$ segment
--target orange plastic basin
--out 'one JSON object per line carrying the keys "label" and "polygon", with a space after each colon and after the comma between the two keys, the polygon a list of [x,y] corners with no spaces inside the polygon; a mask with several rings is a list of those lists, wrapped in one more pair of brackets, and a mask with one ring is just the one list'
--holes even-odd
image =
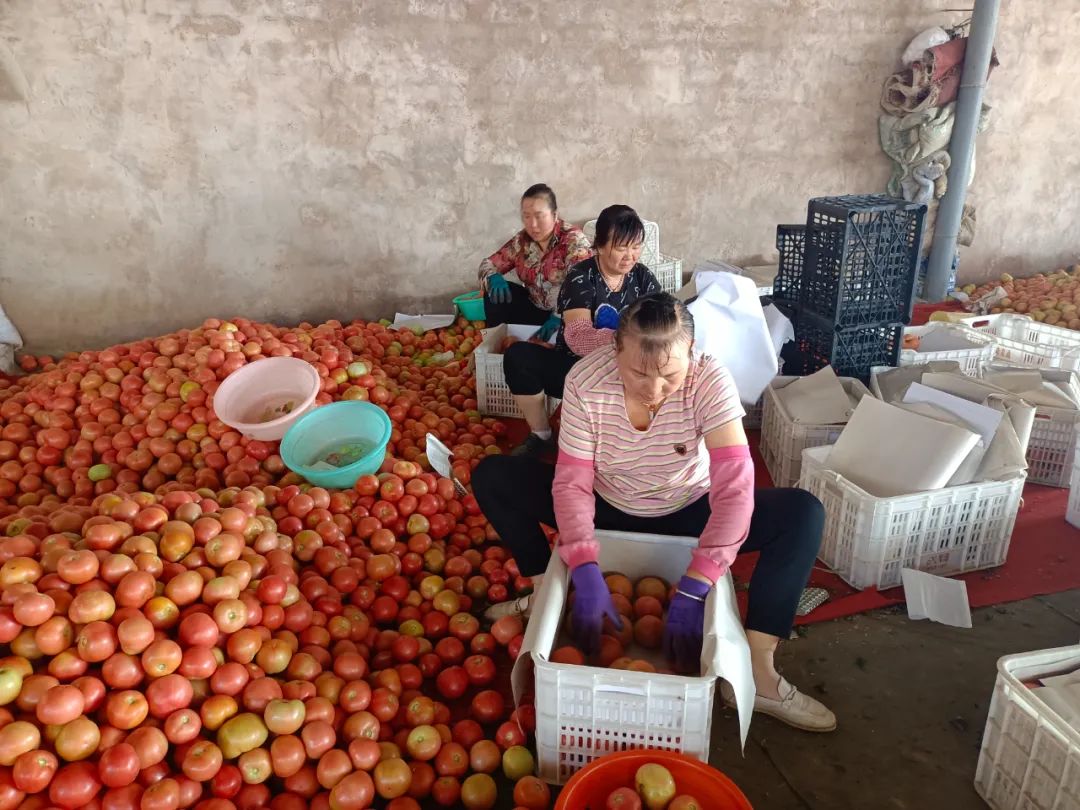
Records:
{"label": "orange plastic basin", "polygon": [[621,787],[633,787],[636,772],[642,765],[653,763],[662,765],[670,771],[676,783],[677,795],[688,794],[695,797],[711,810],[752,810],[752,806],[736,785],[721,772],[697,760],[679,753],[653,750],[631,750],[608,755],[594,761],[573,776],[559,794],[554,810],[604,810],[608,794]]}

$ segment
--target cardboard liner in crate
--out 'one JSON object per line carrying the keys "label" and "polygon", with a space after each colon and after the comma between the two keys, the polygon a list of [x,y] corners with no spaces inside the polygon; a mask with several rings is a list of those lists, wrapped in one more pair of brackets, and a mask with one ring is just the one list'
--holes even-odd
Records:
{"label": "cardboard liner in crate", "polygon": [[[554,552],[533,604],[521,651],[511,674],[515,703],[519,703],[532,681],[536,711],[537,774],[548,783],[561,784],[594,759],[612,752],[636,748],[673,750],[707,761],[710,749],[711,725],[717,678],[724,678],[733,688],[738,709],[742,745],[748,733],[755,691],[748,647],[739,614],[730,573],[710,592],[706,605],[701,677],[693,677],[551,663],[549,656],[557,644],[570,584],[569,571],[559,556]],[[684,574],[699,540],[694,538],[596,531],[602,571],[618,571],[633,579],[654,575],[674,583]]]}

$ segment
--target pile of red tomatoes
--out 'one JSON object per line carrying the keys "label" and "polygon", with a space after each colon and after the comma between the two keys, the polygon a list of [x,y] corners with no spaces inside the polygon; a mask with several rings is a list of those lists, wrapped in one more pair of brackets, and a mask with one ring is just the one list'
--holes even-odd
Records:
{"label": "pile of red tomatoes", "polygon": [[[0,655],[0,808],[272,810],[449,807],[489,808],[501,801],[534,810],[550,807],[548,787],[535,776],[528,740],[536,715],[527,704],[512,711],[505,674],[522,641],[521,621],[506,617],[484,633],[477,613],[531,587],[499,544],[472,496],[458,497],[451,482],[432,473],[423,452],[425,435],[432,431],[453,449],[456,475],[465,484],[482,456],[496,452],[505,427],[477,413],[473,381],[462,361],[478,336],[472,323],[419,335],[372,323],[301,325],[290,330],[238,319],[150,340],[61,358],[23,358],[23,367],[36,373],[0,385]],[[291,354],[313,363],[323,380],[319,400],[368,399],[386,408],[394,427],[383,471],[342,492],[310,487],[285,470],[275,443],[248,441],[215,418],[212,399],[220,380],[249,361]]]}

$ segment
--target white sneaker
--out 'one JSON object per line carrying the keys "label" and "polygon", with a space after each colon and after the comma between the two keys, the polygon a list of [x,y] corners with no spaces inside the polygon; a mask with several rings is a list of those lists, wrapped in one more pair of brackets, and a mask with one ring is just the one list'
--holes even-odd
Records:
{"label": "white sneaker", "polygon": [[531,616],[531,593],[515,599],[493,605],[485,611],[484,616],[488,621],[493,622],[506,616],[515,615],[519,616],[524,623]]}
{"label": "white sneaker", "polygon": [[[801,692],[781,676],[778,690],[782,697],[778,700],[755,694],[754,711],[769,715],[794,728],[810,732],[830,732],[836,729],[837,721],[834,713],[817,700]],[[723,682],[721,690],[726,705],[735,709],[734,694],[727,682]]]}

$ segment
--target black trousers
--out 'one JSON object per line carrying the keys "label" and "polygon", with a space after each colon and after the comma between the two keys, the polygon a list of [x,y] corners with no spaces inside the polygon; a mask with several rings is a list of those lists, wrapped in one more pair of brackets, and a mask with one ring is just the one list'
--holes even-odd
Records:
{"label": "black trousers", "polygon": [[[739,552],[761,552],[750,582],[746,628],[786,639],[790,633],[801,592],[806,585],[819,548],[824,524],[824,508],[812,494],[800,489],[757,489],[748,538]],[[555,527],[552,487],[555,467],[531,457],[490,456],[482,461],[472,475],[473,491],[483,511],[518,564],[523,576],[542,575],[552,554],[540,523]],[[620,511],[596,495],[596,529],[695,537],[701,534],[711,513],[707,495],[674,514],[660,517],[638,517]]]}
{"label": "black trousers", "polygon": [[541,393],[561,399],[567,374],[579,358],[561,349],[521,341],[509,346],[504,355],[504,374],[510,391],[517,395],[533,395]]}
{"label": "black trousers", "polygon": [[528,290],[522,285],[512,282],[508,282],[511,295],[511,302],[504,304],[493,302],[486,292],[484,297],[485,315],[485,322],[488,328],[506,323],[511,324],[542,325],[552,313],[537,307],[531,301]]}

